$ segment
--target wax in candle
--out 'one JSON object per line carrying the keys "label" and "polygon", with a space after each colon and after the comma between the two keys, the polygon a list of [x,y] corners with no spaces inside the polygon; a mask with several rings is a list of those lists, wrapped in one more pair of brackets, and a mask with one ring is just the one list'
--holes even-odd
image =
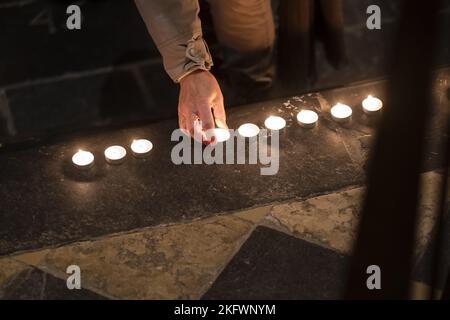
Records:
{"label": "wax in candle", "polygon": [[377,113],[382,109],[383,105],[382,101],[379,99],[370,95],[365,99],[364,99],[362,103],[363,111],[368,114],[373,114]]}
{"label": "wax in candle", "polygon": [[153,147],[153,146],[152,142],[146,139],[138,139],[133,141],[131,145],[131,149],[134,156],[139,157],[143,157],[149,154]]}
{"label": "wax in candle", "polygon": [[315,111],[311,110],[301,110],[297,115],[297,120],[299,124],[303,127],[310,128],[315,126],[318,120],[318,115]]}
{"label": "wax in candle", "polygon": [[347,105],[339,103],[338,103],[331,108],[331,113],[332,117],[335,121],[340,122],[348,121],[350,118],[352,114],[352,108]]}
{"label": "wax in candle", "polygon": [[87,168],[91,166],[94,162],[94,156],[91,152],[80,150],[78,152],[74,154],[72,158],[72,162],[76,167],[81,168]]}
{"label": "wax in candle", "polygon": [[122,162],[125,158],[126,154],[126,149],[121,146],[110,146],[104,151],[106,161],[109,163],[114,164],[118,164]]}
{"label": "wax in candle", "polygon": [[279,130],[285,127],[286,125],[286,120],[278,116],[269,116],[265,121],[264,123],[267,128],[273,130]]}
{"label": "wax in candle", "polygon": [[238,132],[241,136],[246,137],[253,137],[257,135],[258,135],[259,131],[260,131],[258,126],[254,124],[250,123],[244,123],[246,124],[242,124],[238,129]]}

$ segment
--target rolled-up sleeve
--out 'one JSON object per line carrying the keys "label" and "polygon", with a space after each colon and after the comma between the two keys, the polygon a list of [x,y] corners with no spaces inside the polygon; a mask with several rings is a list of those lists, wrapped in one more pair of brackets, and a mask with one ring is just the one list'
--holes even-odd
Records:
{"label": "rolled-up sleeve", "polygon": [[150,34],[162,56],[164,65],[166,71],[173,81],[178,82],[185,76],[193,71],[201,69],[205,70],[209,70],[213,64],[211,56],[206,43],[203,38],[202,33],[201,22],[198,16],[199,10],[198,0],[134,0]]}

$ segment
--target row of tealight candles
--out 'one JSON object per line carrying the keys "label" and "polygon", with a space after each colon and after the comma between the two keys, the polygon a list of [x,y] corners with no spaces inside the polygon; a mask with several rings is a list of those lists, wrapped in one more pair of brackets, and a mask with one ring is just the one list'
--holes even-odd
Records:
{"label": "row of tealight candles", "polygon": [[[330,109],[332,119],[340,123],[348,122],[351,118],[353,112],[351,107],[345,104],[338,103]],[[317,124],[319,117],[315,111],[307,109],[304,109],[297,113],[297,121],[299,125],[305,128],[313,128]],[[378,98],[369,95],[362,103],[362,108],[365,113],[369,115],[374,115],[379,113],[383,106],[383,102]],[[271,130],[282,130],[286,125],[286,121],[282,117],[276,116],[269,116],[264,123],[265,127]],[[257,125],[250,123],[242,124],[238,129],[238,131],[241,136],[248,137],[256,136],[259,132],[259,128]]]}
{"label": "row of tealight candles", "polygon": [[[352,113],[352,108],[347,105],[338,103],[332,107],[330,111],[333,119],[338,122],[348,121],[351,117]],[[378,98],[369,95],[366,99],[363,100],[362,104],[362,108],[365,113],[369,115],[373,115],[378,114],[381,110],[383,106],[383,102]]]}
{"label": "row of tealight candles", "polygon": [[[334,121],[342,123],[350,120],[353,112],[351,107],[345,104],[338,103],[329,110]],[[297,113],[297,121],[299,125],[305,128],[313,128],[317,124],[319,117],[317,113],[312,110],[304,109]],[[120,164],[125,158],[127,153],[125,148],[121,146],[115,145],[107,148],[104,153],[106,161],[111,164]],[[88,168],[92,166],[94,162],[94,155],[88,151],[80,150],[72,156],[72,161],[75,166],[79,168]],[[152,144],[149,140],[143,139],[133,141],[130,147],[134,156],[140,158],[147,156],[153,148]],[[381,111],[383,104],[381,100],[370,95],[362,101],[362,108],[365,113],[369,115],[373,115],[377,114]],[[245,123],[238,128],[238,132],[242,137],[247,138],[253,137],[258,135],[260,130],[258,126],[252,123]],[[265,127],[271,130],[282,130],[286,125],[286,120],[278,116],[269,116],[264,123]],[[229,139],[230,135],[228,130],[220,128],[215,128],[214,133],[218,142],[223,142]]]}
{"label": "row of tealight candles", "polygon": [[[125,148],[116,144],[105,149],[104,154],[106,161],[111,164],[119,164],[123,162],[127,154],[127,152]],[[146,157],[150,152],[152,150],[153,146],[152,142],[146,139],[133,140],[130,146],[133,156],[140,158]],[[95,156],[89,151],[80,150],[72,156],[72,163],[77,167],[82,169],[86,168],[90,168],[94,163]]]}

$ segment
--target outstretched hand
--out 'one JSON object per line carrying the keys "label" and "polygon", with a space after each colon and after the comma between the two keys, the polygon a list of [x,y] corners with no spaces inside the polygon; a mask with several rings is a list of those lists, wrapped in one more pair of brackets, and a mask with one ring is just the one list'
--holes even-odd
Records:
{"label": "outstretched hand", "polygon": [[[212,130],[216,127],[227,129],[226,116],[224,108],[223,97],[219,84],[213,75],[208,71],[198,70],[182,78],[180,82],[180,91],[178,109],[179,127],[190,135],[194,139],[199,136],[199,133],[195,134],[196,130],[201,130],[202,142],[207,144],[215,142],[216,138],[213,134],[206,135],[205,132],[215,132]],[[200,119],[201,128],[196,128],[196,124]]]}

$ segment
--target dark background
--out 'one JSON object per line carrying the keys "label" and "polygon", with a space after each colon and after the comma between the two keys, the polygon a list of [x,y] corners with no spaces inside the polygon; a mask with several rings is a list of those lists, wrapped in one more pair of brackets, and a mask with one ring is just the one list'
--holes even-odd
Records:
{"label": "dark background", "polygon": [[[132,0],[87,1],[0,0],[0,144],[61,135],[70,132],[87,132],[93,129],[147,123],[176,116],[178,88],[164,72],[159,55]],[[403,0],[344,0],[345,40],[349,64],[337,71],[326,61],[322,46],[319,42],[316,47],[316,64],[318,80],[307,87],[299,88],[292,92],[278,88],[274,96],[282,96],[333,87],[343,86],[350,83],[389,76],[388,63],[395,37],[398,18]],[[440,11],[441,35],[440,49],[436,53],[436,65],[448,65],[450,61],[449,43],[450,33],[450,1]],[[81,30],[70,31],[66,29],[66,9],[69,4],[77,4],[81,6],[83,21]],[[372,4],[380,5],[382,15],[382,30],[368,30],[366,26],[366,8]],[[213,52],[217,47],[207,7],[202,1],[202,18],[205,35]],[[226,107],[237,105],[232,97],[225,97]],[[249,102],[256,102],[259,97],[252,97]]]}

